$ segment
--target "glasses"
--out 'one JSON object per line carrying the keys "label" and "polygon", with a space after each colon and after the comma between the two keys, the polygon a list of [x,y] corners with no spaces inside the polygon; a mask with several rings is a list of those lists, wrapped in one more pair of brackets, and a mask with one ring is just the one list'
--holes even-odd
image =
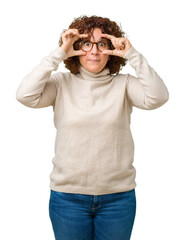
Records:
{"label": "glasses", "polygon": [[89,40],[82,40],[79,44],[79,45],[81,49],[82,50],[86,52],[92,51],[91,50],[93,47],[95,43],[99,51],[101,51],[101,52],[105,50],[110,49],[110,43],[108,41],[104,40],[102,40],[98,42],[92,42]]}

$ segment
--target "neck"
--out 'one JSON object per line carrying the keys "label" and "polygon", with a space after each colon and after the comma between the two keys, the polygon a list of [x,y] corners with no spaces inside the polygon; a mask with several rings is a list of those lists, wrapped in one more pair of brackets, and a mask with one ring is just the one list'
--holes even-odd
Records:
{"label": "neck", "polygon": [[78,76],[79,77],[85,80],[96,81],[102,81],[109,80],[113,78],[113,75],[110,74],[109,68],[105,68],[100,72],[97,73],[91,72],[86,69],[81,65],[80,66]]}

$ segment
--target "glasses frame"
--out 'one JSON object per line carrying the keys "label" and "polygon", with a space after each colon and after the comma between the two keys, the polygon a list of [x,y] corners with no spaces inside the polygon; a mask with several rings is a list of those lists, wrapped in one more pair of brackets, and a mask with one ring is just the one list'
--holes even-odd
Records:
{"label": "glasses frame", "polygon": [[[87,39],[88,40],[81,40],[79,43],[80,49],[85,52],[90,52],[92,49],[94,45],[95,43],[97,48],[100,52],[103,52],[99,49],[98,44],[98,43],[102,41],[97,42],[93,42]],[[90,49],[91,50],[86,51],[82,49],[81,45],[83,42],[87,42],[85,41],[89,41],[92,45]],[[108,39],[106,39],[108,43],[108,46],[111,46],[110,41],[109,43]]]}

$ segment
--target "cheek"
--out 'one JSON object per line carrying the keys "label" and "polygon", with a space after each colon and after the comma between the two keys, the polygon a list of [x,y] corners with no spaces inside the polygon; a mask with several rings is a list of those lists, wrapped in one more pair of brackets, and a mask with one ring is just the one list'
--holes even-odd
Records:
{"label": "cheek", "polygon": [[108,55],[104,55],[103,57],[102,55],[102,65],[106,65],[108,60],[109,60],[109,56]]}
{"label": "cheek", "polygon": [[107,62],[109,59],[109,55],[105,55],[104,57],[104,61]]}
{"label": "cheek", "polygon": [[79,62],[82,64],[86,63],[86,61],[87,57],[85,56],[79,56]]}

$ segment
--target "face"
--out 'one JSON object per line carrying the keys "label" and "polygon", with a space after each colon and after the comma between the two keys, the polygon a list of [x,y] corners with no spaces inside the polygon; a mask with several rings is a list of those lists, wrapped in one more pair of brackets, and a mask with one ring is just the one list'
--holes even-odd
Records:
{"label": "face", "polygon": [[[79,56],[79,60],[81,65],[87,70],[91,72],[96,73],[101,72],[105,67],[109,58],[109,55],[105,54],[104,54],[100,51],[98,49],[96,45],[95,43],[92,48],[91,51],[87,52],[87,54],[83,56]],[[97,42],[101,40],[101,36],[102,32],[100,28],[95,28],[91,36],[90,40],[93,42]]]}

